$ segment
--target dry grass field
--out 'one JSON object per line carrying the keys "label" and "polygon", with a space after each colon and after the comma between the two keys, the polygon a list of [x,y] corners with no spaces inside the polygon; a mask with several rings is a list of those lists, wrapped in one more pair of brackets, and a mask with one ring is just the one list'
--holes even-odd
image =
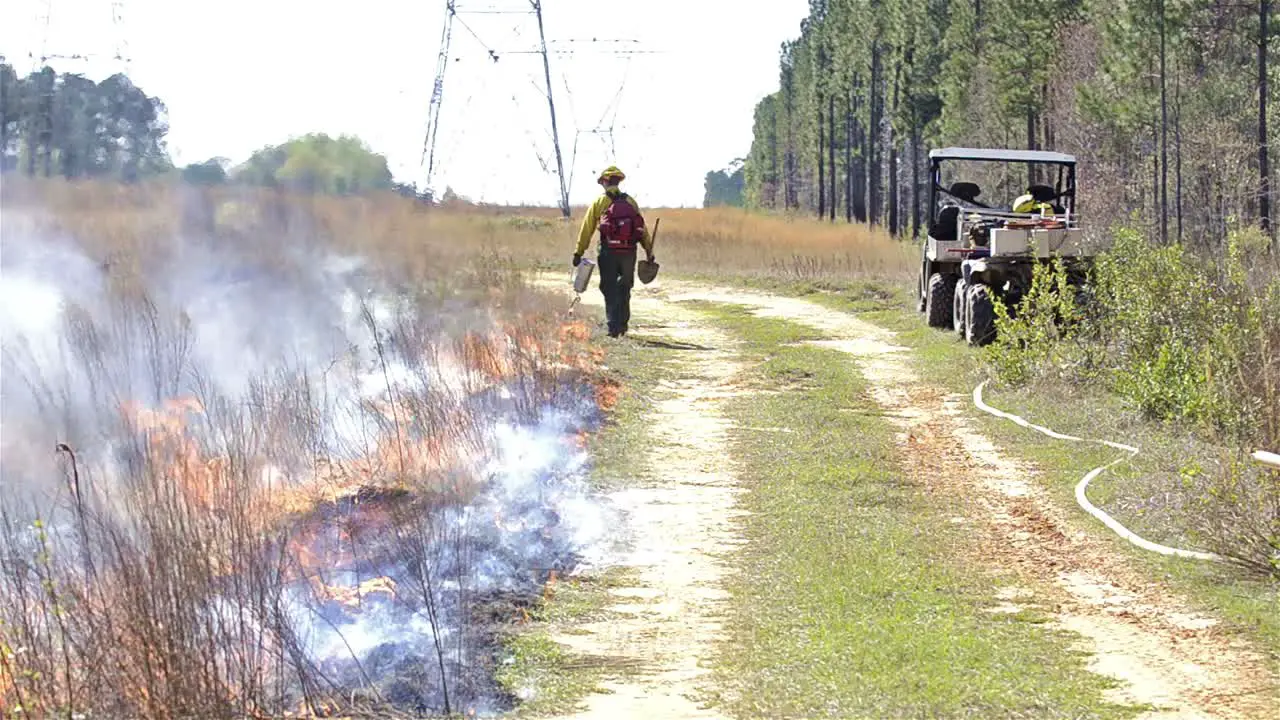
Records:
{"label": "dry grass field", "polygon": [[[247,233],[265,224],[398,263],[406,263],[421,272],[419,263],[497,255],[518,265],[565,266],[576,242],[582,208],[577,208],[567,224],[556,209],[478,205],[455,203],[432,209],[393,194],[351,198],[287,196],[261,190],[203,189],[165,185],[126,186],[56,183],[8,184],[6,208],[35,203],[45,206],[64,228],[99,249],[165,247],[173,233],[192,226],[221,233]],[[909,279],[915,271],[916,250],[913,244],[896,242],[884,232],[855,225],[823,223],[814,219],[752,213],[736,208],[693,209],[644,208],[650,225],[661,219],[657,251],[665,266],[677,273],[840,282],[865,279]]]}

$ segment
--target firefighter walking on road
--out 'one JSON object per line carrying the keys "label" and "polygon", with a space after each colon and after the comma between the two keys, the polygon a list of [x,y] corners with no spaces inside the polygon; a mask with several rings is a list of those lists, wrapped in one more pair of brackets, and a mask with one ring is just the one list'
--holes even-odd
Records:
{"label": "firefighter walking on road", "polygon": [[582,224],[578,244],[573,257],[573,265],[577,268],[598,228],[600,235],[598,262],[600,292],[604,297],[609,337],[618,337],[626,334],[630,317],[630,297],[635,277],[637,244],[643,247],[649,260],[654,261],[652,240],[635,199],[620,190],[618,186],[626,175],[614,165],[601,172],[597,182],[604,187],[604,192],[588,209]]}

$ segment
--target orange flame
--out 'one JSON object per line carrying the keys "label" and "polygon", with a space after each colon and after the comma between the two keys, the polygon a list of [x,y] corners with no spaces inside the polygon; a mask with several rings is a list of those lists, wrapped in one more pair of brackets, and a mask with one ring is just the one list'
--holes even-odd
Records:
{"label": "orange flame", "polygon": [[558,578],[558,574],[556,570],[552,569],[549,574],[548,579],[543,590],[543,597],[544,601],[551,601],[554,597]]}
{"label": "orange flame", "polygon": [[390,577],[382,576],[372,578],[359,583],[355,586],[327,585],[323,583],[317,583],[316,590],[319,597],[334,600],[350,610],[357,610],[366,597],[379,594],[394,598],[396,594],[396,584]]}

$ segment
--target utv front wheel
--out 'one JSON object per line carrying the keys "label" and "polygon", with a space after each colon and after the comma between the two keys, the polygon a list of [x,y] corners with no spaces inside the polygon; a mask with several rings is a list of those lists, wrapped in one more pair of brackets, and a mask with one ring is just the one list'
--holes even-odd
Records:
{"label": "utv front wheel", "polygon": [[926,302],[926,309],[927,323],[930,327],[939,328],[948,328],[952,323],[952,311],[954,288],[958,279],[956,275],[935,273],[929,278]]}

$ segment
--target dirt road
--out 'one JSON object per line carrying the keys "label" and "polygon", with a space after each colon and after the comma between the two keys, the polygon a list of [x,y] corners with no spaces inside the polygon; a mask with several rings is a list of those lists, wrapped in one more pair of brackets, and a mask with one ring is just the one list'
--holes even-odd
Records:
{"label": "dirt road", "polygon": [[[1169,590],[1139,572],[1109,544],[1066,521],[1075,508],[1060,508],[1035,481],[1036,468],[1005,456],[974,428],[968,397],[945,394],[916,375],[904,348],[895,345],[893,334],[850,315],[799,299],[666,281],[635,291],[636,331],[715,348],[713,352],[687,353],[672,384],[675,398],[655,408],[650,426],[657,430],[651,454],[667,470],[661,483],[630,498],[638,549],[633,563],[641,569],[639,586],[620,591],[620,607],[631,619],[560,639],[585,653],[625,657],[640,663],[644,672],[607,686],[613,694],[591,696],[581,717],[715,717],[696,703],[700,680],[719,626],[720,583],[728,569],[723,556],[734,548],[733,498],[737,491],[724,443],[727,422],[716,406],[730,392],[740,365],[729,338],[681,307],[683,301],[698,300],[750,307],[753,313],[811,326],[825,337],[817,343],[847,353],[872,387],[871,395],[900,430],[906,472],[917,482],[956,501],[954,522],[970,525],[982,548],[969,560],[975,568],[1003,578],[991,599],[990,612],[1016,612],[1031,607],[1048,614],[1059,626],[1077,634],[1094,670],[1122,681],[1113,698],[1155,707],[1145,718],[1275,718],[1274,701],[1264,695],[1274,682],[1262,656],[1217,631],[1217,620],[1190,612]],[[598,292],[584,293],[583,302],[598,304]]]}
{"label": "dirt road", "polygon": [[[698,689],[720,630],[722,582],[730,568],[724,557],[741,541],[735,529],[737,484],[726,446],[729,423],[719,408],[723,400],[733,394],[733,378],[742,368],[733,348],[733,340],[699,318],[699,314],[647,292],[634,300],[633,313],[643,319],[644,331],[674,344],[683,343],[709,349],[680,353],[675,372],[657,389],[666,399],[656,404],[645,423],[650,444],[645,458],[635,458],[641,467],[662,469],[662,480],[651,486],[617,492],[610,497],[628,516],[630,554],[621,562],[634,570],[635,586],[614,589],[613,619],[579,626],[553,639],[585,655],[612,658],[634,669],[623,678],[603,682],[606,693],[589,695],[585,710],[571,717],[617,720],[628,718],[721,718],[697,702]],[[600,293],[590,291],[581,297],[589,312],[600,313]]]}

